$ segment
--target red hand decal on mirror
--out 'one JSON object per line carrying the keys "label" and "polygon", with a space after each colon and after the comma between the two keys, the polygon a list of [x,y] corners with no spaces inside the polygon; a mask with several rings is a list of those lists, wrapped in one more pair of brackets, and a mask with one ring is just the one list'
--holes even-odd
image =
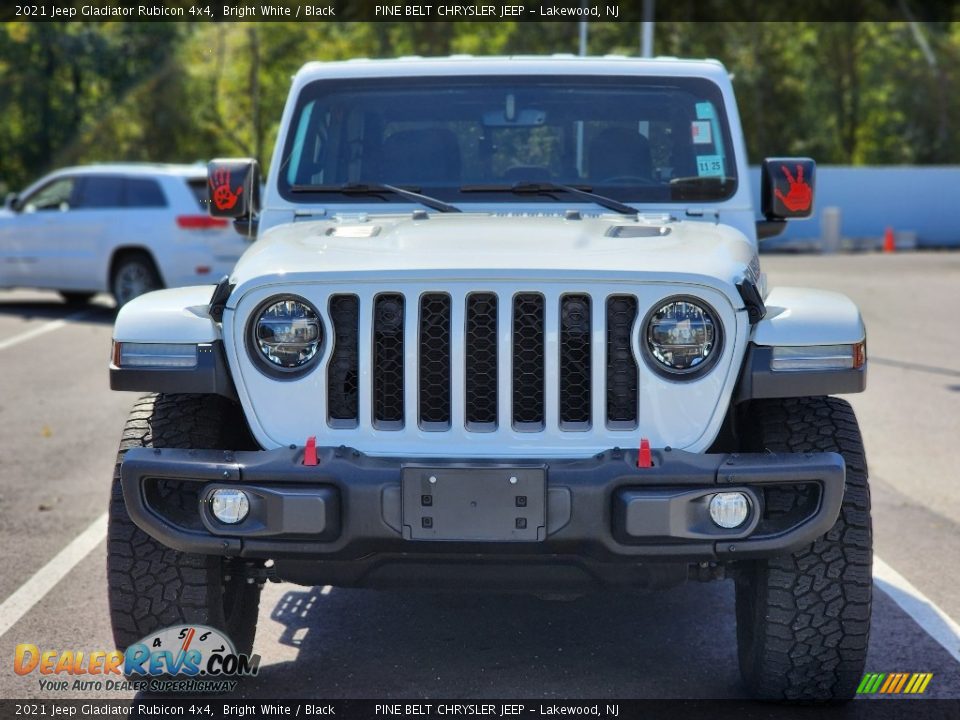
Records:
{"label": "red hand decal on mirror", "polygon": [[792,212],[796,212],[809,210],[812,202],[812,190],[809,184],[804,181],[803,172],[803,165],[797,164],[797,177],[795,179],[786,165],[781,165],[781,169],[788,181],[789,185],[789,190],[786,196],[778,189],[775,190],[776,197]]}
{"label": "red hand decal on mirror", "polygon": [[243,188],[241,184],[235,191],[231,191],[230,184],[231,173],[224,169],[214,171],[209,181],[212,201],[218,210],[227,210],[231,209],[236,205],[239,195],[242,194]]}

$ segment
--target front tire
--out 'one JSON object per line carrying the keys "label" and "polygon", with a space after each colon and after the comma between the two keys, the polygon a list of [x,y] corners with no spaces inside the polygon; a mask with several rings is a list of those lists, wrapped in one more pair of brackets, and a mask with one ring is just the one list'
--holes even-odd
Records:
{"label": "front tire", "polygon": [[[225,632],[233,641],[239,653],[249,654],[252,650],[258,614],[260,585],[248,583],[236,561],[219,557],[179,552],[163,545],[136,526],[127,513],[120,483],[120,468],[125,452],[132,447],[242,449],[250,442],[236,428],[246,428],[240,409],[216,395],[149,395],[136,402],[124,429],[114,474],[109,514],[107,567],[110,614],[116,648],[123,650],[153,631],[176,624],[204,624]],[[185,493],[184,499],[195,507],[196,498]]]}
{"label": "front tire", "polygon": [[863,675],[869,636],[872,596],[872,535],[867,467],[861,436],[853,410],[846,401],[828,397],[759,401],[752,405],[751,450],[779,452],[841,452],[846,464],[845,492],[839,518],[825,536],[792,554],[743,564],[736,578],[736,605],[739,664],[744,681],[754,697],[771,700],[814,701],[847,700],[852,698]]}

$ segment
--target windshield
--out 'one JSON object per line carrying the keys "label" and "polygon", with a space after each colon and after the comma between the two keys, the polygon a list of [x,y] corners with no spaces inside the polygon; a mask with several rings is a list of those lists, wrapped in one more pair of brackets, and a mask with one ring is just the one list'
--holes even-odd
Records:
{"label": "windshield", "polygon": [[[335,191],[338,187],[361,183],[390,184],[450,202],[517,201],[511,186],[527,183],[555,183],[578,187],[625,202],[646,203],[679,201],[714,202],[729,198],[736,190],[736,166],[720,90],[714,83],[700,78],[484,76],[317,81],[303,88],[280,163],[279,188],[282,196],[294,202],[391,203],[410,201],[392,192],[374,196]],[[525,194],[523,202],[570,203],[569,195]]]}

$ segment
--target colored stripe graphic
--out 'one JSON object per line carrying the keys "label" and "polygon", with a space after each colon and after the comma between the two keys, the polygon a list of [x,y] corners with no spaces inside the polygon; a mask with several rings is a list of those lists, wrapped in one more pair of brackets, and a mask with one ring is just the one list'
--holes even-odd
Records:
{"label": "colored stripe graphic", "polygon": [[856,691],[857,694],[923,694],[933,677],[933,673],[867,673],[863,677]]}
{"label": "colored stripe graphic", "polygon": [[900,693],[910,676],[910,673],[902,673],[895,687],[891,689],[890,693]]}
{"label": "colored stripe graphic", "polygon": [[865,693],[867,689],[872,682],[874,674],[870,673],[866,673],[856,691],[857,694],[861,694]]}
{"label": "colored stripe graphic", "polygon": [[857,694],[870,694],[876,692],[880,684],[885,677],[885,674],[879,673],[867,673],[864,676],[857,690]]}
{"label": "colored stripe graphic", "polygon": [[919,687],[922,683],[923,678],[923,674],[916,673],[911,676],[910,681],[904,689],[904,694],[909,694],[913,693],[915,689]]}
{"label": "colored stripe graphic", "polygon": [[876,674],[876,676],[874,681],[870,687],[867,692],[870,693],[874,693],[878,691],[882,682],[886,678],[886,674],[882,673]]}

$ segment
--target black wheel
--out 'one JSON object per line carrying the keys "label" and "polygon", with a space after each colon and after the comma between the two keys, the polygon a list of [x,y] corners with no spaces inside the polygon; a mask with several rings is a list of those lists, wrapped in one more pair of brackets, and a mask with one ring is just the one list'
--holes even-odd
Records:
{"label": "black wheel", "polygon": [[153,260],[144,252],[127,252],[115,260],[111,273],[110,282],[111,291],[118,307],[121,307],[138,296],[154,290],[161,289],[163,285]]}
{"label": "black wheel", "polygon": [[806,701],[848,700],[852,698],[863,675],[869,636],[872,594],[872,537],[867,466],[861,437],[854,411],[847,402],[832,397],[756,401],[751,408],[753,421],[751,449],[778,452],[834,451],[842,454],[846,464],[845,494],[839,518],[823,538],[789,555],[743,564],[736,578],[736,603],[739,661],[742,677],[751,693],[760,699]]}
{"label": "black wheel", "polygon": [[88,303],[96,293],[88,292],[66,291],[59,291],[60,295],[67,304],[72,305],[80,305]]}
{"label": "black wheel", "polygon": [[[116,648],[123,650],[149,633],[171,625],[193,623],[208,625],[224,632],[232,639],[239,653],[251,653],[257,623],[260,589],[259,584],[248,584],[232,559],[179,552],[161,544],[136,526],[127,514],[119,481],[120,466],[126,451],[133,447],[244,449],[250,442],[245,433],[246,426],[240,410],[226,399],[212,395],[150,395],[139,400],[133,408],[124,430],[115,469],[109,513],[107,564],[110,614]],[[196,507],[197,495],[171,482],[164,490],[177,496],[184,506]]]}

